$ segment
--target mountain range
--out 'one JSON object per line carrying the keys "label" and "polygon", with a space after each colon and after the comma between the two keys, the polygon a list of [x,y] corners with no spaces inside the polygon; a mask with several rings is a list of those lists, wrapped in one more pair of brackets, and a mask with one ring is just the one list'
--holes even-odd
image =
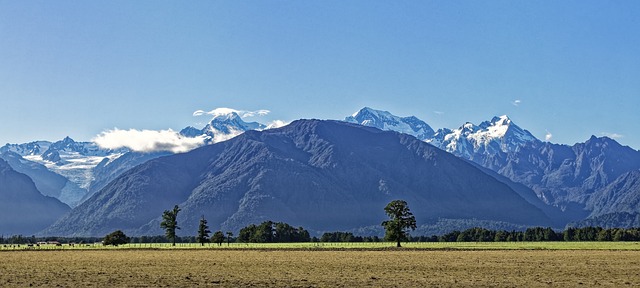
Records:
{"label": "mountain range", "polygon": [[411,206],[418,221],[427,222],[432,218],[479,219],[530,225],[550,225],[551,219],[542,211],[527,201],[503,183],[486,174],[471,164],[409,135],[356,125],[340,121],[298,120],[282,128],[259,131],[249,131],[227,141],[202,147],[190,152],[153,159],[126,172],[43,232],[47,235],[102,235],[116,228],[135,235],[153,235],[162,233],[159,226],[162,211],[178,204],[182,210],[177,219],[186,234],[196,230],[200,217],[204,216],[213,230],[236,231],[249,224],[267,220],[282,221],[314,231],[331,231],[376,226],[385,218],[382,208],[392,199],[405,199]]}
{"label": "mountain range", "polygon": [[[629,183],[640,168],[640,151],[621,145],[613,139],[593,136],[584,143],[578,143],[571,146],[544,142],[536,138],[528,131],[519,127],[506,116],[501,116],[477,125],[466,123],[457,129],[439,129],[430,137],[421,137],[420,139],[441,149],[493,171],[533,190],[539,198],[547,204],[565,211],[561,217],[563,221],[579,221],[585,218],[590,219],[601,216],[603,210],[609,213],[624,212],[634,214],[640,213],[640,205],[630,200],[640,198],[640,190],[631,183],[618,188],[626,195],[625,201],[620,201],[620,197],[602,197],[603,194],[611,195],[616,189],[608,186],[619,187],[621,182]],[[401,131],[415,136],[426,135],[419,130],[409,131],[401,124],[404,118],[392,116],[389,112],[365,108],[344,120],[367,126],[381,127],[386,130]],[[413,120],[404,123],[408,125],[417,122]],[[602,226],[612,226],[609,221]],[[413,126],[424,127],[427,123]]]}
{"label": "mountain range", "polygon": [[[411,135],[422,142],[454,155],[506,186],[511,191],[542,212],[549,221],[543,222],[561,229],[567,223],[576,226],[586,225],[619,226],[640,225],[640,216],[638,175],[640,171],[640,152],[620,144],[606,137],[592,137],[584,142],[569,146],[540,141],[526,130],[519,127],[508,116],[499,116],[478,124],[466,123],[456,129],[441,128],[436,131],[425,122],[415,117],[398,117],[389,112],[366,107],[345,118],[345,122]],[[127,149],[104,149],[91,142],[76,142],[68,137],[58,142],[38,141],[22,144],[8,144],[0,148],[0,158],[5,160],[10,168],[31,178],[38,191],[43,195],[56,198],[77,210],[86,202],[113,186],[135,168],[143,167],[155,159],[161,159],[174,153],[163,151],[144,153],[131,151]],[[188,127],[179,132],[185,137],[206,137],[206,147],[233,140],[247,131],[259,131],[272,128],[256,122],[246,122],[236,113],[231,111],[224,114],[218,114],[202,129]],[[141,217],[148,221],[137,228],[126,228],[135,233],[159,233],[153,219]],[[121,207],[126,201],[117,205],[103,199],[104,207],[94,203],[91,209],[98,211],[131,211]],[[64,230],[58,225],[46,231],[64,231],[69,235],[82,235],[96,230],[79,229],[75,232]],[[238,216],[222,221],[219,227],[235,229]],[[184,198],[169,198],[169,200],[187,205]],[[226,152],[224,157],[239,158]],[[314,225],[315,229],[322,230],[323,225]],[[364,229],[362,225],[350,229]],[[317,182],[332,187],[331,183]],[[190,207],[199,206],[190,202]],[[379,153],[388,153],[383,149]]]}

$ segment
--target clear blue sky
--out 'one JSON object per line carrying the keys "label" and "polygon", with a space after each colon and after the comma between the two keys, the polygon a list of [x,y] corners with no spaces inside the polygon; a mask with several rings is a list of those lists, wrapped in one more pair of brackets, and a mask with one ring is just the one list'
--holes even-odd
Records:
{"label": "clear blue sky", "polygon": [[415,115],[436,128],[457,128],[467,121],[477,123],[503,113],[542,140],[551,132],[551,142],[569,144],[586,141],[590,135],[613,135],[621,143],[640,150],[638,130],[640,101],[640,1],[16,1],[0,0],[0,143],[20,143],[39,139],[58,140],[68,135],[77,140],[88,140],[106,129],[180,129],[188,125],[198,126],[209,119],[191,116],[194,111],[226,107],[249,110],[267,109],[273,112],[261,120],[310,118],[341,119],[364,106],[387,110],[399,116]]}

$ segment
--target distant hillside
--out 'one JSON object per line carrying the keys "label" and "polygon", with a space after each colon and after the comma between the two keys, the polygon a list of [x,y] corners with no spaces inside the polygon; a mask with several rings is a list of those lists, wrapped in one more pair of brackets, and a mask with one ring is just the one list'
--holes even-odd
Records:
{"label": "distant hillside", "polygon": [[69,211],[69,207],[58,200],[52,197],[43,196],[37,189],[33,181],[27,176],[12,169],[5,160],[0,159],[0,234],[7,236],[19,234],[30,236],[50,225],[57,219],[65,213]]}
{"label": "distant hillside", "polygon": [[194,235],[201,215],[206,217],[212,230],[223,229],[237,232],[242,226],[267,220],[282,221],[314,231],[346,230],[379,225],[385,218],[383,207],[392,199],[405,199],[421,224],[438,218],[491,220],[528,225],[549,225],[551,221],[542,211],[524,199],[506,185],[463,160],[408,135],[336,121],[300,120],[282,128],[260,131],[249,131],[231,140],[203,147],[187,153],[158,158],[147,162],[124,173],[42,233],[48,235],[100,236],[119,228],[132,235],[148,235],[161,234],[159,219],[163,211],[177,204],[183,209],[178,218],[182,235]]}

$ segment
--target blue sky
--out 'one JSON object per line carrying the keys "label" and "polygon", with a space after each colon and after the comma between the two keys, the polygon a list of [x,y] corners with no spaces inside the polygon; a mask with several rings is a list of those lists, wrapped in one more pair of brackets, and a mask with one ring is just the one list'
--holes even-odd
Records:
{"label": "blue sky", "polygon": [[201,126],[209,119],[193,116],[193,111],[227,107],[246,110],[268,109],[272,113],[254,120],[292,120],[302,118],[341,119],[364,106],[386,110],[400,116],[416,115],[435,128],[457,128],[467,121],[477,123],[504,114],[540,139],[552,133],[551,142],[569,144],[586,141],[590,135],[615,137],[618,142],[640,150],[638,131],[640,99],[640,2],[636,1],[14,1],[0,1],[0,143],[20,143],[39,139],[58,140],[68,135],[77,140],[88,140],[107,129],[180,129],[188,125]]}

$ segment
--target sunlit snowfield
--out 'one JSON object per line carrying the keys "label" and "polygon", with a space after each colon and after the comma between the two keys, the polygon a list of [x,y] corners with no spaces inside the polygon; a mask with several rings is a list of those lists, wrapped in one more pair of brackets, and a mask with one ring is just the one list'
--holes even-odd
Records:
{"label": "sunlit snowfield", "polygon": [[[511,287],[552,286],[563,287],[604,285],[612,287],[640,285],[640,251],[601,249],[599,242],[590,247],[598,250],[575,250],[573,244],[569,250],[551,250],[531,248],[506,250],[491,246],[454,246],[461,249],[442,249],[438,250],[414,249],[292,249],[299,245],[248,245],[254,248],[271,248],[267,249],[194,249],[195,245],[183,246],[179,249],[123,249],[131,246],[119,247],[115,249],[71,249],[52,251],[0,251],[0,287],[127,287],[163,286],[176,287],[208,286],[237,287],[257,286],[262,287],[417,287],[440,286],[451,287],[488,286]],[[230,248],[239,248],[240,244],[231,244]]]}

